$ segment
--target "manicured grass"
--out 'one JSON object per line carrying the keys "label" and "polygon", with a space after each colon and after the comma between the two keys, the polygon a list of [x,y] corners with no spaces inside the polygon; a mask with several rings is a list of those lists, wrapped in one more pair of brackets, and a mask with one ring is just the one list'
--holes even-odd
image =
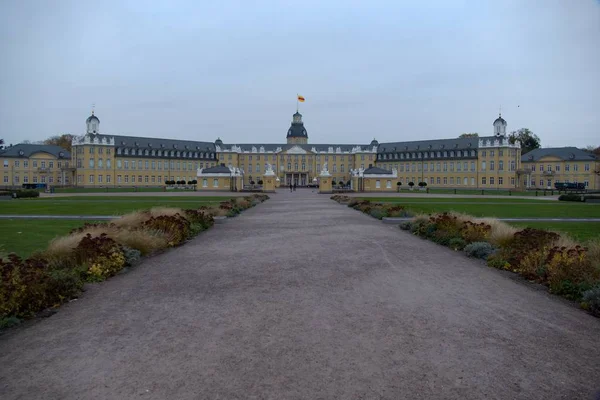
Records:
{"label": "manicured grass", "polygon": [[91,196],[75,197],[44,198],[34,199],[22,199],[3,201],[0,210],[0,214],[5,215],[119,215],[138,210],[148,209],[157,206],[166,206],[182,208],[195,208],[217,204],[231,198],[226,196],[212,197],[190,196],[156,197],[139,197],[129,196],[125,197],[109,196],[95,197]]}
{"label": "manicured grass", "polygon": [[77,228],[88,222],[94,222],[96,221],[73,220],[34,220],[12,219],[2,219],[0,222],[0,253],[6,255],[11,251],[22,257],[26,257],[37,251],[45,249],[50,241],[57,236],[62,236],[68,234],[71,229]]}
{"label": "manicured grass", "polygon": [[[430,188],[428,193],[435,194],[446,194],[469,195],[479,195],[486,196],[484,195],[521,196],[536,196],[536,191],[511,191],[507,190],[465,189],[456,189]],[[409,192],[404,185],[402,192]],[[544,191],[538,191],[538,195],[542,195]],[[552,191],[547,191],[548,195]],[[558,193],[555,189],[554,194]]]}
{"label": "manicured grass", "polygon": [[398,203],[415,213],[434,213],[454,211],[480,217],[516,218],[520,217],[573,218],[600,218],[600,204],[593,204],[551,201],[541,201],[518,199],[452,199],[428,198],[408,198],[364,198],[373,201],[381,201]]}
{"label": "manicured grass", "polygon": [[524,228],[527,227],[549,230],[567,234],[576,240],[584,242],[591,239],[596,239],[600,238],[600,223],[592,222],[510,222],[511,225]]}
{"label": "manicured grass", "polygon": [[161,187],[136,187],[138,188],[131,187],[126,188],[55,188],[55,193],[96,193],[105,192],[109,193],[114,192],[163,192],[165,188]]}

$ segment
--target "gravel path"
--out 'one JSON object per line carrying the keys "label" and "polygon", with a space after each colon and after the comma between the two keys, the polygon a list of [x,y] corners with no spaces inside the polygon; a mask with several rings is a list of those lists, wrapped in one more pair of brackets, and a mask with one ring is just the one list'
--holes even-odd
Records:
{"label": "gravel path", "polygon": [[78,301],[71,302],[50,318],[39,320],[0,336],[0,399],[410,399],[591,399],[600,388],[600,321],[552,296],[450,250],[422,240],[309,191],[280,192],[269,201],[199,236],[193,242],[148,260],[141,265],[100,285],[92,285]]}

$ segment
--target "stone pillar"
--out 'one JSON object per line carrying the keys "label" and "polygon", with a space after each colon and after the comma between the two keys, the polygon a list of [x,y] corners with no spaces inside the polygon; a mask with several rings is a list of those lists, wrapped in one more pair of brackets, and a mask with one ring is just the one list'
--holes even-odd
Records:
{"label": "stone pillar", "polygon": [[266,175],[266,173],[263,177],[263,192],[267,192],[270,193],[275,192],[276,182],[276,177],[273,175]]}
{"label": "stone pillar", "polygon": [[320,174],[319,191],[319,193],[328,194],[332,193],[332,178],[329,172],[327,167],[327,163],[325,163],[323,169]]}

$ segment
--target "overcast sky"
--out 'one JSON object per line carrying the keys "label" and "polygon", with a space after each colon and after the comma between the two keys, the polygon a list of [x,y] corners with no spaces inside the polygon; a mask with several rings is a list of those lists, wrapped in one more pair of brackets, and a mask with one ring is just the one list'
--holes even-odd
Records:
{"label": "overcast sky", "polygon": [[282,143],[296,107],[296,92],[307,98],[300,106],[311,143],[369,143],[375,136],[380,142],[455,137],[466,131],[491,135],[500,104],[510,131],[526,126],[541,137],[543,147],[600,144],[600,1],[594,0],[353,1],[349,0],[241,1],[170,1],[0,0],[0,136],[8,143],[40,140],[59,133],[82,134],[93,103],[101,121],[101,133],[213,141],[219,136],[226,143]]}

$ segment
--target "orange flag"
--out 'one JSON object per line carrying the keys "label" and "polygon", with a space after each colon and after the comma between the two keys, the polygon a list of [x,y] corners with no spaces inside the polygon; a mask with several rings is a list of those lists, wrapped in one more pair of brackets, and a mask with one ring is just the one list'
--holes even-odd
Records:
{"label": "orange flag", "polygon": [[297,98],[299,102],[304,102],[305,100],[306,99],[302,96],[298,95]]}

